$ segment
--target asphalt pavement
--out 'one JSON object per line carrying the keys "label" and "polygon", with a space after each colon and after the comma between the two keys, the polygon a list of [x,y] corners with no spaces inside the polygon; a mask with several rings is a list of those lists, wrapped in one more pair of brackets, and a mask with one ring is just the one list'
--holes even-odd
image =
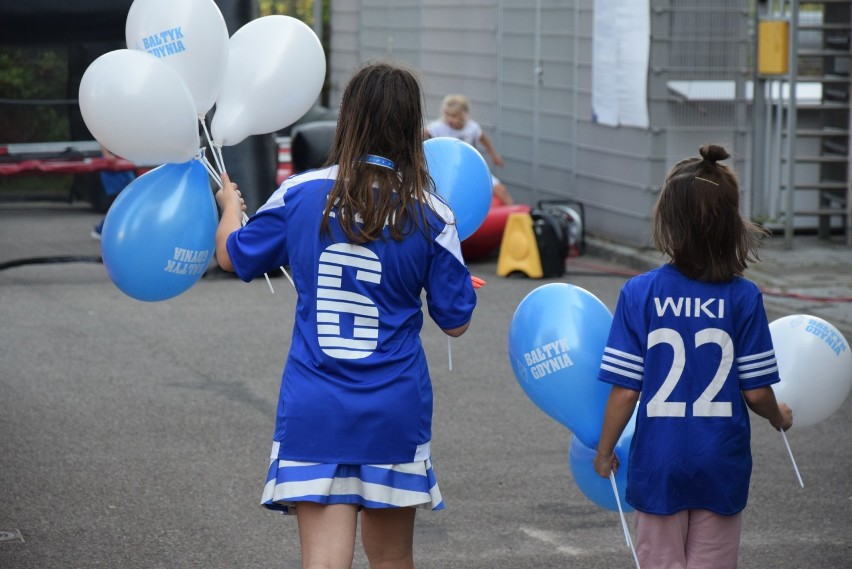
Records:
{"label": "asphalt pavement", "polygon": [[[2,569],[104,568],[299,568],[296,520],[263,510],[258,504],[266,472],[281,369],[289,342],[295,296],[286,278],[272,278],[273,295],[262,279],[246,284],[213,269],[186,293],[165,302],[145,303],[128,298],[114,286],[97,260],[100,246],[88,234],[100,217],[83,204],[0,204],[0,560]],[[633,568],[618,516],[590,502],[572,480],[566,452],[572,433],[540,411],[520,389],[507,358],[507,335],[513,311],[528,293],[547,282],[568,282],[587,289],[613,309],[621,285],[631,275],[661,261],[656,255],[592,239],[587,255],[569,260],[564,277],[540,280],[496,277],[496,259],[471,263],[471,271],[489,283],[478,291],[479,304],[469,333],[452,341],[452,371],[448,364],[447,339],[428,319],[422,336],[435,386],[433,458],[447,510],[418,513],[414,554],[419,568]],[[800,489],[780,435],[761,419],[753,420],[754,470],[741,543],[741,568],[852,568],[852,401],[850,397],[834,415],[814,426],[791,430],[787,436],[805,485]],[[852,248],[798,236],[791,251],[773,238],[749,276],[763,287],[770,320],[793,313],[824,317],[852,340]],[[359,548],[354,567],[368,567]]]}

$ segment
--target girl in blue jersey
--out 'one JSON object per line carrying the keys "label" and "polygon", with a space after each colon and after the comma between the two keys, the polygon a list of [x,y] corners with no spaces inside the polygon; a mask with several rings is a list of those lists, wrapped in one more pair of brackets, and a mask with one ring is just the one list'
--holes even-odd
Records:
{"label": "girl in blue jersey", "polygon": [[630,448],[626,500],[635,508],[636,550],[642,568],[723,569],[737,567],[742,511],[746,506],[751,468],[749,408],[769,421],[773,428],[787,430],[792,426],[792,411],[776,401],[771,385],[780,380],[761,294],[757,286],[741,276],[748,262],[755,260],[762,229],[740,216],[738,182],[732,169],[716,162],[730,157],[723,147],[708,144],[700,149],[701,157],[680,161],[669,173],[653,213],[653,240],[658,249],[670,257],[670,263],[628,281],[621,290],[598,379],[612,384],[594,467],[605,478],[619,466],[614,447],[638,403],[635,431]]}
{"label": "girl in blue jersey", "polygon": [[422,145],[422,95],[415,74],[394,64],[368,64],[352,77],[344,92],[328,166],[289,178],[242,228],[240,191],[223,176],[224,188],[216,195],[223,212],[215,243],[219,265],[247,281],[285,265],[289,266],[298,294],[293,335],[281,385],[271,462],[261,503],[268,508],[297,514],[304,567],[348,568],[352,563],[359,512],[363,545],[371,567],[412,568],[415,508],[443,509],[443,503],[431,462],[432,385],[419,335],[423,322],[421,292],[425,290],[429,316],[451,337],[466,332],[476,301],[471,276],[464,263],[451,209],[433,193]]}

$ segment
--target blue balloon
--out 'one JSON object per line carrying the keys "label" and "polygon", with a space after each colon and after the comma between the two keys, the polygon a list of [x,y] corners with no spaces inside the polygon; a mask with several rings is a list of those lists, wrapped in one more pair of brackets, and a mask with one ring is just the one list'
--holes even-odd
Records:
{"label": "blue balloon", "polygon": [[142,175],[124,189],[109,209],[104,222],[101,245],[103,261],[109,277],[120,290],[132,298],[144,301],[161,301],[177,296],[189,288],[203,275],[215,251],[215,235],[218,219],[214,197],[209,184],[207,171],[197,159],[184,163],[163,165]]}
{"label": "blue balloon", "polygon": [[489,168],[481,154],[471,145],[461,140],[449,137],[438,137],[425,140],[424,149],[429,173],[434,181],[438,194],[448,202],[456,217],[456,225],[460,240],[464,240],[475,232],[484,221],[491,207],[492,195],[492,182]]}
{"label": "blue balloon", "polygon": [[[578,487],[589,500],[603,508],[614,511],[618,511],[618,504],[615,498],[610,480],[602,477],[594,470],[593,461],[597,451],[583,444],[576,436],[572,436],[568,450],[570,471]],[[625,513],[635,511],[626,501],[627,476],[629,451],[635,428],[635,411],[633,416],[621,436],[615,448],[615,453],[619,460],[620,464],[615,476],[616,484],[622,509]]]}
{"label": "blue balloon", "polygon": [[582,288],[566,283],[552,283],[538,287],[527,295],[518,306],[511,321],[508,340],[509,359],[518,382],[526,394],[542,411],[568,428],[588,447],[595,448],[598,442],[606,404],[611,386],[597,379],[612,319],[609,309],[595,296]]}

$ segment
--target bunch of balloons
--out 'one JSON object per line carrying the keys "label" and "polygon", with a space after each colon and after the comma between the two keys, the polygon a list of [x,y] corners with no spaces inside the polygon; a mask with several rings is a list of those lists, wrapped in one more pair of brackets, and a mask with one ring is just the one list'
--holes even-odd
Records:
{"label": "bunch of balloons", "polygon": [[[103,259],[109,276],[123,292],[138,300],[153,301],[168,299],[188,289],[200,278],[213,254],[217,211],[206,172],[218,180],[218,176],[200,152],[199,122],[208,138],[220,174],[225,169],[217,149],[239,143],[251,135],[273,132],[290,125],[307,112],[318,97],[325,78],[326,60],[320,41],[307,25],[289,16],[265,16],[249,22],[230,37],[223,17],[214,0],[134,0],[127,15],[125,33],[128,48],[108,52],[89,65],[81,80],[78,102],[84,121],[96,140],[112,153],[137,163],[163,165],[139,177],[119,195],[106,217],[102,238]],[[204,116],[215,106],[210,138]]]}
{"label": "bunch of balloons", "polygon": [[[617,511],[617,505],[609,480],[602,478],[594,471],[593,462],[599,439],[610,386],[597,378],[612,319],[609,309],[593,294],[580,287],[565,283],[552,283],[538,287],[527,295],[517,307],[510,324],[508,343],[509,358],[518,383],[526,394],[538,408],[570,430],[573,434],[568,453],[570,468],[579,489],[593,502],[605,508]],[[620,498],[623,505],[628,459],[628,450],[632,441],[635,414],[615,448],[621,465],[616,476]]]}

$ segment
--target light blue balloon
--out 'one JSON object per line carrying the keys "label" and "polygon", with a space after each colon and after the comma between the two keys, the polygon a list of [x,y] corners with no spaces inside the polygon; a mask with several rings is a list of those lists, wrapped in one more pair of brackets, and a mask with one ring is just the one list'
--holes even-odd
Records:
{"label": "light blue balloon", "polygon": [[[595,472],[593,462],[597,451],[583,444],[576,436],[572,436],[568,450],[570,471],[578,487],[589,500],[603,508],[614,511],[618,511],[618,507],[610,480],[602,477]],[[635,428],[635,412],[621,436],[615,448],[615,453],[619,460],[620,465],[615,475],[616,484],[622,509],[625,513],[635,511],[626,501],[627,478],[629,451]]]}
{"label": "light blue balloon", "polygon": [[568,428],[588,447],[595,448],[598,442],[610,385],[597,379],[612,319],[609,309],[593,294],[579,287],[565,283],[551,283],[539,287],[528,294],[517,307],[510,325],[508,340],[509,359],[518,382],[526,394],[542,411]]}
{"label": "light blue balloon", "polygon": [[178,164],[165,164],[140,176],[124,189],[109,209],[104,222],[101,245],[103,261],[109,277],[122,292],[135,299],[145,301],[161,301],[177,296],[191,287],[202,276],[214,254],[218,216],[206,169],[197,159]]}
{"label": "light blue balloon", "polygon": [[461,140],[449,137],[438,137],[425,140],[424,149],[429,173],[434,181],[438,194],[448,202],[456,217],[456,225],[460,240],[464,240],[475,232],[484,221],[489,211],[492,199],[492,182],[489,168],[481,154],[471,145]]}

